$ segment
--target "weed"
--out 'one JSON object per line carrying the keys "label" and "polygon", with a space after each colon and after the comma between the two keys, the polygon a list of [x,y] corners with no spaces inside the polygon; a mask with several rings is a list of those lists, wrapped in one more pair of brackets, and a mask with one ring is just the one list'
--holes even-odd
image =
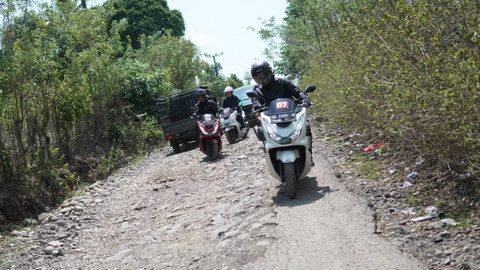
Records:
{"label": "weed", "polygon": [[413,195],[410,195],[407,199],[407,201],[406,201],[409,206],[416,206],[423,205],[424,199],[420,197],[417,197]]}
{"label": "weed", "polygon": [[359,173],[361,177],[364,177],[370,179],[379,179],[382,177],[383,173],[381,172],[381,168],[379,163],[374,160],[370,160],[369,157],[361,154],[356,154],[351,157],[356,162],[351,164],[351,168],[352,167]]}

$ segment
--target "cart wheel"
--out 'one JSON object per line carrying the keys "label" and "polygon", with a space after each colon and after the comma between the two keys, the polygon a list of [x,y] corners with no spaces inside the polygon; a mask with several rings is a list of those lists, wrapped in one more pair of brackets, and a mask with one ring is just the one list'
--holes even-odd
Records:
{"label": "cart wheel", "polygon": [[177,154],[181,152],[180,146],[178,141],[174,140],[170,141],[170,143],[172,147],[175,154]]}

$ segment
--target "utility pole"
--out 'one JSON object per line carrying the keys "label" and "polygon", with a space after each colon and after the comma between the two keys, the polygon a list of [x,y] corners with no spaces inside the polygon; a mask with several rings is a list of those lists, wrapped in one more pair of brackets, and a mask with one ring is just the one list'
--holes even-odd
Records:
{"label": "utility pole", "polygon": [[213,58],[214,65],[215,75],[218,77],[219,76],[218,71],[218,66],[216,62],[216,57],[224,55],[223,54],[223,52],[219,53],[221,54],[217,54],[211,55],[206,53],[204,54],[206,57]]}

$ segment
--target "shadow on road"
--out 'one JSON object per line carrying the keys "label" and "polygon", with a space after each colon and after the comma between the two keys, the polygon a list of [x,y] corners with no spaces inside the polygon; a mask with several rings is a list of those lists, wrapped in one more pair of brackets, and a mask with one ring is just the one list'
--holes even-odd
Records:
{"label": "shadow on road", "polygon": [[309,204],[314,202],[324,197],[328,193],[333,192],[336,190],[331,190],[329,186],[322,187],[318,186],[318,181],[317,183],[316,177],[308,177],[297,183],[296,199],[289,199],[286,193],[286,188],[284,184],[277,185],[278,190],[277,195],[272,198],[274,202],[277,206],[293,207],[295,206]]}
{"label": "shadow on road", "polygon": [[206,156],[199,162],[202,163],[215,163],[220,161],[226,157],[226,155],[222,152],[220,152],[217,157],[217,159],[211,161],[207,159],[209,158]]}
{"label": "shadow on road", "polygon": [[[198,144],[197,146],[196,142],[189,142],[189,143],[181,145],[181,152],[179,153],[187,152],[198,148]],[[175,155],[175,154],[172,148],[170,146],[170,150],[172,150],[165,156],[168,157]]]}

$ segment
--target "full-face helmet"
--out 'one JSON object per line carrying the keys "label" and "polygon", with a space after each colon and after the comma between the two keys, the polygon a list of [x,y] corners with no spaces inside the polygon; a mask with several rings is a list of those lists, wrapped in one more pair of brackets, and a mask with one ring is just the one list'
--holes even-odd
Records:
{"label": "full-face helmet", "polygon": [[206,100],[206,93],[205,89],[200,88],[196,90],[195,93],[196,98],[198,99],[203,96]]}
{"label": "full-face helmet", "polygon": [[265,61],[257,61],[252,65],[251,69],[251,73],[252,77],[258,85],[267,86],[272,82],[274,78],[274,74],[272,69],[269,63]]}

